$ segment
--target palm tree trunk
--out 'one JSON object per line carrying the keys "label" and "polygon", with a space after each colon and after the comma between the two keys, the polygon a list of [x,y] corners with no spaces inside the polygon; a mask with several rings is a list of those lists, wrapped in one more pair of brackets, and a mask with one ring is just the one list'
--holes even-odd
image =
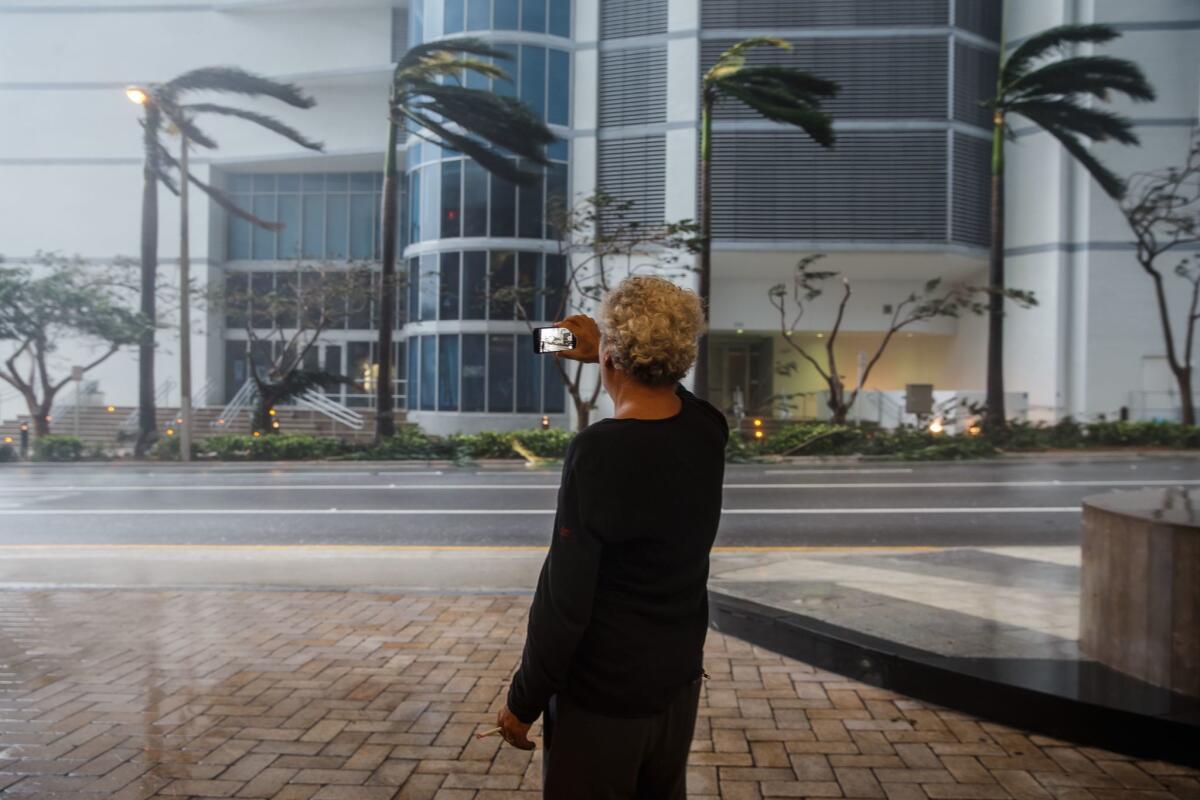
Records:
{"label": "palm tree trunk", "polygon": [[994,122],[993,150],[991,168],[991,244],[989,268],[989,288],[987,374],[985,425],[990,431],[1002,430],[1006,423],[1003,359],[1005,264],[1004,259],[1004,119],[1002,113],[996,113]]}
{"label": "palm tree trunk", "polygon": [[389,121],[384,171],[382,210],[382,248],[381,287],[378,312],[378,375],[376,389],[376,423],[375,438],[377,442],[395,435],[392,369],[393,330],[395,323],[396,289],[395,285],[398,212],[396,207],[397,181],[396,149],[398,136],[397,123],[392,117]]}
{"label": "palm tree trunk", "polygon": [[[715,93],[705,87],[702,104],[701,139],[700,153],[701,159],[700,214],[701,224],[699,284],[699,295],[707,322],[710,316],[712,230],[712,116]],[[709,338],[707,324],[699,339],[696,365],[694,369],[695,394],[702,399],[707,399],[709,394]]]}
{"label": "palm tree trunk", "polygon": [[144,134],[145,161],[142,206],[140,255],[141,263],[140,312],[150,324],[146,326],[139,343],[139,433],[134,453],[138,457],[144,456],[157,437],[155,369],[155,340],[153,323],[156,319],[156,289],[158,222],[157,195],[157,173],[158,155],[157,134],[160,111],[151,99],[145,105]]}

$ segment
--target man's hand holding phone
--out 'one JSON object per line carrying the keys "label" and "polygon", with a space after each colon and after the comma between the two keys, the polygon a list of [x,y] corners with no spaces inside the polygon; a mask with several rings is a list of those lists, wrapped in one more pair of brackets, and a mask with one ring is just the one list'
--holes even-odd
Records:
{"label": "man's hand holding phone", "polygon": [[597,323],[591,318],[585,315],[574,315],[556,323],[556,326],[570,330],[576,336],[576,345],[574,349],[557,353],[557,356],[586,363],[598,363],[599,359],[600,333]]}

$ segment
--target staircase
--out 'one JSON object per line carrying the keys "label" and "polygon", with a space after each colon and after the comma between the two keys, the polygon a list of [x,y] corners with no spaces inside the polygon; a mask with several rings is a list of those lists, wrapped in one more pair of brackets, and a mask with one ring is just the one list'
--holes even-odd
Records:
{"label": "staircase", "polygon": [[[354,442],[367,442],[373,440],[374,428],[370,409],[361,409],[368,422],[361,430],[355,430],[333,420],[318,411],[292,406],[279,407],[276,418],[280,423],[281,432],[336,438]],[[127,433],[119,437],[121,424],[137,408],[126,406],[79,407],[78,435],[86,444],[110,447],[122,445],[132,446],[133,440]],[[193,408],[194,441],[225,434],[246,434],[251,432],[251,417],[245,412],[230,425],[216,425],[223,408],[217,407]],[[69,408],[60,419],[51,420],[51,434],[75,435],[74,408]],[[158,407],[157,412],[158,429],[163,431],[170,427],[178,428],[178,407]],[[30,419],[26,414],[0,423],[0,441],[9,436],[19,443],[19,426]],[[404,418],[403,412],[396,411],[397,421],[402,422]]]}

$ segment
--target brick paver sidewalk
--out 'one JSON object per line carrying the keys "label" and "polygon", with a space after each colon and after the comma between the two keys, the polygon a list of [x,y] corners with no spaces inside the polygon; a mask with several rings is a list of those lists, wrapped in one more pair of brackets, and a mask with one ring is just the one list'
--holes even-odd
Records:
{"label": "brick paver sidewalk", "polygon": [[[278,800],[508,799],[540,797],[540,759],[472,734],[490,725],[521,650],[528,597],[432,596],[295,592],[2,591],[0,595],[0,794],[7,798],[274,798]],[[707,684],[689,772],[690,797],[734,800],[765,797],[942,798],[1200,798],[1200,772],[1160,763],[1140,762],[991,725],[862,685],[714,633],[709,636]]]}

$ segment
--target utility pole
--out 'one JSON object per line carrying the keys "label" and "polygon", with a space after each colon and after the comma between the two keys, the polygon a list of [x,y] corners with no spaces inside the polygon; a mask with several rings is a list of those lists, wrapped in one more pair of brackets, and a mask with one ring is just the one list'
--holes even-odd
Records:
{"label": "utility pole", "polygon": [[180,295],[181,299],[180,314],[180,389],[181,393],[180,408],[180,461],[185,462],[191,461],[192,421],[191,396],[192,390],[190,344],[190,278],[188,185],[189,181],[188,152],[189,148],[186,133],[181,132],[180,180],[181,235],[180,246]]}

